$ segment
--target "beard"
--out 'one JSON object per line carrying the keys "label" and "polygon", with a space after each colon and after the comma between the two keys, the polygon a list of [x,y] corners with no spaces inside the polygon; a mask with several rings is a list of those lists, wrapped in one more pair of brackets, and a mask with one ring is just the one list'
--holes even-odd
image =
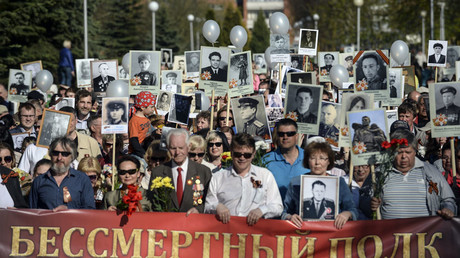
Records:
{"label": "beard", "polygon": [[62,164],[63,165],[57,164],[53,164],[51,168],[54,173],[59,176],[59,175],[63,175],[67,173],[69,171],[70,167],[70,165],[66,166]]}

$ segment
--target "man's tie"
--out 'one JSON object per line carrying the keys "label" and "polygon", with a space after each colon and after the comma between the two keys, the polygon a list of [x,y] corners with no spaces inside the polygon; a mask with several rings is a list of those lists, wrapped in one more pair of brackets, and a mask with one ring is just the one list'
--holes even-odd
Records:
{"label": "man's tie", "polygon": [[183,188],[182,177],[181,173],[183,169],[180,167],[177,168],[178,174],[177,178],[176,193],[177,197],[179,206],[180,207],[182,199],[183,192]]}
{"label": "man's tie", "polygon": [[316,202],[316,211],[318,217],[319,215],[319,206],[320,206],[318,202]]}

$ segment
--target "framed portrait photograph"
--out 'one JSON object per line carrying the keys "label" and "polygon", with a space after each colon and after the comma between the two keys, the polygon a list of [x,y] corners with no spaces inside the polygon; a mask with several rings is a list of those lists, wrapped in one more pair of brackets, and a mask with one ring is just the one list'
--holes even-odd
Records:
{"label": "framed portrait photograph", "polygon": [[289,74],[292,73],[299,73],[304,72],[304,71],[294,68],[293,68],[289,66],[283,65],[281,69],[281,74],[280,72],[281,77],[278,83],[277,89],[279,89],[282,97],[285,97],[286,92],[286,88],[288,84],[289,80]]}
{"label": "framed portrait photograph", "polygon": [[229,87],[228,80],[228,76],[229,62],[230,52],[228,48],[206,47],[202,47],[201,49],[200,82],[199,80],[200,88],[204,89],[207,96],[211,96],[212,89],[215,91],[215,96],[224,96],[227,94]]}
{"label": "framed portrait photograph", "polygon": [[25,71],[17,69],[9,69],[8,96],[8,100],[12,101],[21,102],[27,102],[27,94],[31,91],[32,79],[32,71]]}
{"label": "framed portrait photograph", "polygon": [[290,62],[289,38],[289,34],[270,34],[270,48],[271,46],[270,54],[270,58],[272,63],[279,63]]}
{"label": "framed portrait photograph", "polygon": [[56,108],[54,109],[59,110],[64,107],[67,106],[74,108],[75,108],[75,98],[62,98],[62,97],[57,101]]}
{"label": "framed portrait photograph", "polygon": [[172,49],[161,48],[160,50],[161,52],[161,64],[167,66],[169,68],[171,68],[173,64],[173,53]]}
{"label": "framed portrait photograph", "polygon": [[403,97],[404,99],[404,84],[403,69],[401,68],[389,68],[389,78],[388,76],[389,84],[389,94],[390,94],[389,98],[383,101],[382,100],[382,105],[385,106],[399,106],[402,102]]}
{"label": "framed portrait photograph", "polygon": [[306,29],[300,29],[299,47],[298,52],[299,54],[311,56],[316,56],[317,50],[318,34],[319,36],[318,30]]}
{"label": "framed portrait photograph", "polygon": [[171,92],[164,91],[160,91],[158,95],[157,102],[157,107],[156,105],[157,110],[160,115],[164,115],[168,113],[170,109],[170,105],[172,97],[173,97],[173,93]]}
{"label": "framed portrait photograph", "polygon": [[102,134],[119,134],[128,133],[128,117],[129,97],[106,97],[102,99]]}
{"label": "framed portrait photograph", "polygon": [[255,66],[254,73],[257,74],[267,73],[267,64],[266,62],[264,53],[254,53],[253,56],[253,58]]}
{"label": "framed portrait photograph", "polygon": [[94,92],[99,93],[105,93],[108,86],[110,82],[118,79],[118,60],[115,59],[111,60],[96,60],[90,61],[91,71],[92,85]]}
{"label": "framed portrait photograph", "polygon": [[315,72],[293,72],[287,74],[288,78],[287,80],[289,83],[308,84],[316,84],[316,79]]}
{"label": "framed portrait photograph", "polygon": [[396,121],[399,120],[397,110],[386,110],[387,122],[387,127],[390,128],[391,128],[391,124]]}
{"label": "framed portrait photograph", "polygon": [[334,221],[339,212],[339,177],[329,176],[301,175],[301,186],[299,212],[300,215],[303,220],[327,220]]}
{"label": "framed portrait photograph", "polygon": [[303,55],[291,54],[291,60],[289,65],[293,68],[305,71],[305,65],[307,57]]}
{"label": "framed portrait photograph", "polygon": [[455,69],[456,73],[456,80],[459,81],[460,81],[460,61],[456,61],[456,65]]}
{"label": "framed portrait photograph", "polygon": [[284,115],[283,108],[276,108],[268,107],[270,108],[266,108],[266,111],[268,120],[270,127],[274,127],[276,122],[284,118]]}
{"label": "framed portrait photograph", "polygon": [[460,58],[460,46],[448,46],[447,51],[446,59],[447,59],[445,68],[441,70],[441,78],[438,78],[438,81],[452,81],[454,75],[456,75],[456,63]]}
{"label": "framed portrait photograph", "polygon": [[89,59],[76,59],[75,61],[76,69],[76,73],[77,87],[81,88],[82,87],[89,87],[92,85],[91,70],[91,64],[90,62],[96,60],[93,58]]}
{"label": "framed portrait photograph", "polygon": [[276,93],[274,94],[269,94],[267,98],[268,102],[268,107],[273,108],[282,108],[283,106],[281,95]]}
{"label": "framed portrait photograph", "polygon": [[178,94],[173,94],[172,100],[171,100],[169,112],[167,121],[169,122],[187,125],[188,123],[189,116],[190,112],[190,108],[192,100],[192,97],[190,96]]}
{"label": "framed portrait photograph", "polygon": [[23,142],[25,138],[30,136],[31,135],[27,132],[23,132],[21,133],[15,133],[11,134],[14,146],[14,150],[18,152],[22,152],[22,148]]}
{"label": "framed portrait photograph", "polygon": [[252,136],[257,136],[261,137],[265,140],[271,142],[271,135],[270,130],[268,126],[268,121],[265,108],[264,100],[262,94],[257,96],[237,98],[231,99],[231,105],[233,113],[234,118],[234,122],[238,133],[242,132],[250,134]]}
{"label": "framed portrait photograph", "polygon": [[186,51],[184,52],[185,56],[186,66],[185,65],[187,78],[198,77],[199,77],[200,71],[200,65],[201,51]]}
{"label": "framed portrait photograph", "polygon": [[412,91],[416,90],[417,84],[416,86],[415,75],[415,70],[414,66],[404,66],[403,68],[402,66],[403,72],[402,74],[404,78],[404,95],[408,94]]}
{"label": "framed portrait photograph", "polygon": [[249,51],[232,54],[230,57],[229,80],[229,96],[232,97],[245,95],[250,94],[254,92],[253,84],[251,52]]}
{"label": "framed portrait photograph", "polygon": [[349,77],[349,82],[354,82],[354,67],[353,60],[354,56],[353,53],[340,53],[339,56],[339,63],[347,69]]}
{"label": "framed portrait photograph", "polygon": [[323,101],[321,104],[322,105],[321,112],[320,120],[319,131],[318,135],[324,137],[329,144],[333,147],[338,147],[340,127],[340,122],[341,118],[340,114],[341,110],[341,104],[330,102]]}
{"label": "framed portrait photograph", "polygon": [[388,55],[386,50],[373,50],[371,51],[361,51],[357,53],[358,58],[354,65],[355,85],[355,92],[364,91],[368,93],[374,93],[374,97],[375,101],[381,101],[389,98],[388,89]]}
{"label": "framed portrait photograph", "polygon": [[451,137],[460,136],[460,82],[446,82],[444,83],[436,83],[429,86],[429,101],[430,115],[432,124],[431,131],[433,137]]}
{"label": "framed portrait photograph", "polygon": [[123,68],[123,66],[119,65],[118,68],[118,72],[119,78],[120,80],[124,80],[128,81],[129,79],[129,75],[128,71]]}
{"label": "framed portrait photograph", "polygon": [[183,55],[179,55],[181,56],[174,56],[173,70],[180,70],[182,75],[181,79],[186,77],[185,76],[186,67],[185,56]]}
{"label": "framed portrait photograph", "polygon": [[31,71],[32,73],[32,88],[34,88],[36,87],[35,82],[35,78],[38,73],[42,70],[43,70],[42,61],[40,60],[36,60],[38,61],[34,61],[20,64],[21,68],[21,70],[26,71]]}
{"label": "framed portrait photograph", "polygon": [[71,116],[72,114],[70,113],[48,109],[44,109],[43,116],[40,127],[40,129],[36,145],[40,147],[48,148],[52,141],[56,139],[64,136],[68,133]]}
{"label": "framed portrait photograph", "polygon": [[318,59],[319,65],[318,63],[319,69],[319,81],[322,82],[329,82],[331,81],[329,75],[330,71],[334,65],[338,64],[339,62],[339,52],[319,52],[318,55]]}
{"label": "framed portrait photograph", "polygon": [[130,72],[129,95],[135,95],[142,91],[149,91],[156,95],[160,89],[160,67],[161,69],[160,59],[161,51],[134,51],[130,50]]}
{"label": "framed portrait photograph", "polygon": [[289,83],[287,89],[285,103],[285,116],[294,120],[297,121],[299,133],[310,134],[318,134],[321,110],[321,98],[323,90],[323,86]]}
{"label": "framed portrait photograph", "polygon": [[[384,109],[369,109],[358,111],[348,112],[348,119],[350,127],[350,139],[352,144],[351,155],[352,161],[354,165],[364,165],[372,163],[379,163],[381,158],[380,151],[382,150],[381,143],[389,140],[389,131],[386,119],[387,117]],[[369,162],[370,159],[374,162]]]}
{"label": "framed portrait photograph", "polygon": [[194,94],[196,90],[195,83],[183,83],[181,86],[181,92],[184,94]]}
{"label": "framed portrait photograph", "polygon": [[178,70],[163,70],[162,73],[162,79],[161,90],[166,91],[168,91],[174,93],[181,93],[181,87],[182,81],[181,79],[182,75],[182,71]]}
{"label": "framed portrait photograph", "polygon": [[447,57],[446,59],[448,42],[447,41],[437,40],[429,40],[428,47],[428,61],[427,66],[442,67],[446,67]]}

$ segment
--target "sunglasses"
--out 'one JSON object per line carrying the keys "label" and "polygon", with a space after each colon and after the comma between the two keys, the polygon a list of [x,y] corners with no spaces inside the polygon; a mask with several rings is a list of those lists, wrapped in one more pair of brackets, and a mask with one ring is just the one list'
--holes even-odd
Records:
{"label": "sunglasses", "polygon": [[12,156],[4,156],[6,157],[1,158],[3,157],[0,157],[0,161],[1,163],[4,159],[5,163],[9,163],[12,162],[13,159]]}
{"label": "sunglasses", "polygon": [[53,151],[52,150],[51,155],[56,157],[59,156],[60,153],[63,157],[67,157],[71,155],[71,152],[65,152],[57,151]]}
{"label": "sunglasses", "polygon": [[97,175],[88,175],[89,179],[92,181],[96,180],[98,177]]}
{"label": "sunglasses", "polygon": [[240,157],[244,156],[245,159],[248,159],[252,157],[252,153],[245,153],[237,152],[233,152],[233,156],[236,158],[240,158]]}
{"label": "sunglasses", "polygon": [[291,131],[287,132],[279,132],[277,133],[279,137],[285,137],[283,136],[291,137],[296,135],[298,133],[295,131]]}
{"label": "sunglasses", "polygon": [[[219,117],[220,122],[221,121],[225,121],[226,119],[226,117]],[[233,117],[229,117],[229,121],[233,121]]]}
{"label": "sunglasses", "polygon": [[151,161],[154,162],[164,162],[166,158],[167,157],[151,157]]}
{"label": "sunglasses", "polygon": [[195,153],[189,152],[189,157],[191,158],[195,158],[197,156],[200,158],[204,157],[205,153],[203,152],[199,153]]}
{"label": "sunglasses", "polygon": [[212,146],[221,147],[223,143],[221,142],[210,143],[212,142],[208,143],[208,147],[214,147]]}
{"label": "sunglasses", "polygon": [[137,173],[138,169],[131,169],[129,170],[118,170],[118,174],[122,176],[126,174],[127,173],[131,175],[135,175],[133,174]]}

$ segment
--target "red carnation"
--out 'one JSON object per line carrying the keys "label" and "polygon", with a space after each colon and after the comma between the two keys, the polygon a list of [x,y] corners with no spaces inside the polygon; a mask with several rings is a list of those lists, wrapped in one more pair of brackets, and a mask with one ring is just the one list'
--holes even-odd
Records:
{"label": "red carnation", "polygon": [[385,141],[381,143],[382,148],[387,149],[391,147],[393,145],[387,141]]}

